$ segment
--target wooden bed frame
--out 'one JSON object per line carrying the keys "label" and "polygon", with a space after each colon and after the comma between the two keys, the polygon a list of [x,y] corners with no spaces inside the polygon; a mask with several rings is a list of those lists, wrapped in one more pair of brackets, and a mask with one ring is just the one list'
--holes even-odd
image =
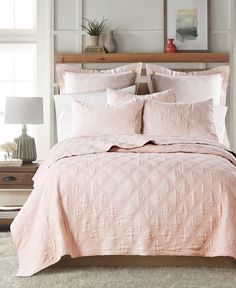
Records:
{"label": "wooden bed frame", "polygon": [[[76,64],[86,64],[91,63],[95,64],[114,63],[132,63],[136,62],[151,63],[201,63],[206,65],[211,63],[228,64],[229,62],[229,53],[176,53],[172,54],[162,53],[114,53],[112,54],[55,54],[55,64],[63,63]],[[71,266],[158,266],[173,266],[177,267],[182,266],[198,266],[233,268],[236,268],[236,261],[230,257],[205,257],[183,256],[95,256],[72,259],[68,256],[64,256],[56,265]],[[144,94],[147,92],[147,88],[146,84],[142,83],[140,93],[138,94]],[[195,70],[197,69],[177,69],[183,71],[188,71]],[[142,72],[145,76],[145,71]]]}
{"label": "wooden bed frame", "polygon": [[63,256],[59,262],[54,265],[61,266],[67,266],[72,267],[79,266],[83,266],[114,267],[120,266],[125,267],[140,267],[138,266],[147,267],[163,267],[167,266],[172,267],[209,267],[232,268],[236,268],[236,260],[230,257],[210,257],[188,256],[117,256],[111,255],[113,256],[93,256],[76,258],[72,259],[70,256]]}

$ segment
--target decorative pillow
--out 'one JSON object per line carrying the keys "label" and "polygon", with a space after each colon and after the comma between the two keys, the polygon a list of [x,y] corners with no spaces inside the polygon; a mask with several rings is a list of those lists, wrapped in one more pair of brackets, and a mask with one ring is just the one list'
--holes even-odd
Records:
{"label": "decorative pillow", "polygon": [[178,136],[197,137],[201,137],[210,139],[217,140],[213,119],[213,103],[212,99],[203,102],[193,103],[169,103],[159,102],[155,100],[149,100],[145,102],[143,114],[143,134],[152,134],[162,136]]}
{"label": "decorative pillow", "polygon": [[135,134],[141,132],[141,126],[143,105],[143,101],[134,100],[112,105],[107,104],[98,106],[80,102],[73,100],[72,110],[73,114],[72,137],[75,137],[89,135],[95,135],[118,134]]}
{"label": "decorative pillow", "polygon": [[[75,100],[90,104],[101,105],[103,105],[107,103],[107,98],[106,91],[101,91],[99,92],[92,92],[72,94],[64,94],[56,95],[54,96],[55,106],[56,117],[57,127],[57,135],[58,141],[61,141],[70,137],[71,136],[72,124],[72,110],[71,99],[75,99]],[[128,87],[118,90],[119,91],[123,91],[126,93],[134,94],[135,92],[135,85]]]}
{"label": "decorative pillow", "polygon": [[[66,85],[65,80],[69,80],[68,79],[68,75],[64,80],[65,73],[67,72],[79,74],[84,74],[83,81],[85,82],[79,83],[74,83],[72,89],[73,87],[73,93],[86,92],[96,91],[101,90],[105,90],[108,88],[113,88],[115,89],[122,88],[136,84],[136,92],[138,89],[138,85],[140,81],[141,74],[142,68],[142,63],[134,63],[132,64],[126,65],[116,68],[108,70],[103,70],[83,69],[76,66],[65,64],[59,64],[56,66],[56,70],[58,82],[60,89],[60,94],[66,93],[65,86],[67,87],[67,92],[70,87]],[[78,80],[73,74],[71,80],[69,77],[71,83],[73,79],[77,81]],[[112,87],[107,85],[112,83]],[[78,91],[75,91],[76,86],[78,89]],[[100,82],[100,81],[103,82],[103,87]],[[126,75],[123,73],[129,73]],[[85,75],[87,75],[87,80]],[[125,77],[127,75],[128,79]],[[97,87],[98,83],[100,85]]]}
{"label": "decorative pillow", "polygon": [[118,91],[113,89],[107,89],[107,100],[108,104],[113,104],[122,102],[126,101],[135,100],[143,100],[154,99],[158,101],[165,102],[176,102],[176,98],[175,93],[173,89],[168,89],[170,90],[159,92],[161,93],[156,93],[144,95],[135,95],[127,93],[122,91]]}
{"label": "decorative pillow", "polygon": [[[174,71],[164,67],[154,64],[146,64],[146,68],[147,74],[148,85],[150,93],[157,92],[159,92],[154,90],[152,77],[155,73],[160,74],[167,76],[198,76],[221,74],[222,78],[220,93],[220,102],[215,104],[226,105],[226,97],[227,89],[229,81],[229,73],[230,71],[229,66],[222,66],[207,70],[201,71],[186,72],[182,72]],[[191,90],[193,91],[189,91],[189,97],[190,101],[197,102],[199,98],[195,99],[191,95],[191,93],[195,91]],[[199,88],[202,88],[197,86],[197,83],[194,90],[198,90],[199,94],[204,93],[206,93]],[[177,102],[178,100],[178,94],[177,96]],[[205,99],[205,100],[209,99],[209,97]],[[157,82],[157,86],[159,85]],[[172,88],[174,87],[170,87],[168,88]]]}
{"label": "decorative pillow", "polygon": [[172,88],[175,90],[176,96],[176,102],[185,102],[189,103],[205,101],[212,98],[215,105],[220,105],[221,90],[222,82],[222,77],[220,74],[199,76],[168,76],[159,74],[155,74],[152,76],[152,80],[154,91],[163,91]]}

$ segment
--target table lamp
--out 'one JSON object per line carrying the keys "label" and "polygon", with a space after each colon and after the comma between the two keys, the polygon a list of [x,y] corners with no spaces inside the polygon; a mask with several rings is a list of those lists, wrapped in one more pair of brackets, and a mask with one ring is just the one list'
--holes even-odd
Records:
{"label": "table lamp", "polygon": [[31,163],[37,159],[36,147],[34,138],[27,135],[27,128],[26,124],[43,124],[43,98],[35,97],[6,97],[5,116],[5,124],[22,124],[22,135],[19,137],[14,139],[14,141],[17,145],[17,150],[13,152],[13,158],[21,159],[25,163]]}

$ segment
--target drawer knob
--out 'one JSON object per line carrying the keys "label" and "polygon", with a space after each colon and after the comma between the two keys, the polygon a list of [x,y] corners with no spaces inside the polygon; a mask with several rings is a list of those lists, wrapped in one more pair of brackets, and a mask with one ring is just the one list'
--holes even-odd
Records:
{"label": "drawer knob", "polygon": [[10,183],[16,181],[17,178],[13,176],[5,176],[7,177],[3,177],[3,181],[6,183]]}

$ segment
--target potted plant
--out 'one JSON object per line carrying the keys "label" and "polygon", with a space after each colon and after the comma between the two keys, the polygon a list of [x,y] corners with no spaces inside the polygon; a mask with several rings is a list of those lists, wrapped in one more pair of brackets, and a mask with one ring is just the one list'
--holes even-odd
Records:
{"label": "potted plant", "polygon": [[97,19],[91,20],[92,19],[83,18],[83,20],[87,22],[87,26],[85,25],[81,25],[85,30],[90,36],[91,41],[91,45],[96,46],[98,45],[99,41],[99,39],[100,35],[104,28],[105,24],[105,22],[109,19],[103,19],[100,23]]}

